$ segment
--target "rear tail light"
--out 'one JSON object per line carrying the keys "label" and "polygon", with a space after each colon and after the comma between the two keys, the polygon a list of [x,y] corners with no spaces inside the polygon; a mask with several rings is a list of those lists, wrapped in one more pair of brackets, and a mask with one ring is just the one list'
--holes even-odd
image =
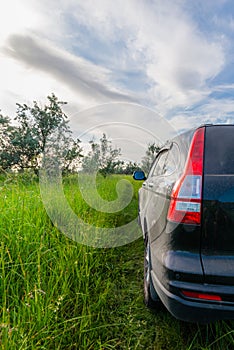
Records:
{"label": "rear tail light", "polygon": [[168,213],[168,220],[176,222],[191,224],[200,224],[201,220],[201,210],[202,188],[203,165],[204,143],[204,136],[205,128],[200,128],[195,131],[188,154],[188,158],[186,163],[184,172],[180,178],[175,184],[171,196],[171,200]]}
{"label": "rear tail light", "polygon": [[181,290],[182,294],[186,297],[197,299],[207,300],[214,301],[222,301],[222,298],[218,295],[202,293],[194,291],[189,291]]}

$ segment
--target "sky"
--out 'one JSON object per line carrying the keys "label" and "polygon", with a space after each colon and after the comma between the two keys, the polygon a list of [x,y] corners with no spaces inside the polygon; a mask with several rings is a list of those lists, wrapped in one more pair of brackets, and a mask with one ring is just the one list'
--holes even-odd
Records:
{"label": "sky", "polygon": [[0,18],[0,74],[1,78],[0,99],[0,107],[2,115],[15,116],[17,102],[30,104],[35,100],[45,104],[46,96],[54,93],[60,100],[68,102],[65,108],[75,135],[88,140],[93,135],[97,136],[104,132],[113,140],[114,144],[123,148],[126,159],[136,160],[141,157],[147,144],[152,141],[163,142],[174,134],[205,123],[233,123],[234,102],[233,98],[234,82],[234,6],[233,0],[115,0],[84,1],[78,0],[9,0],[1,5]]}

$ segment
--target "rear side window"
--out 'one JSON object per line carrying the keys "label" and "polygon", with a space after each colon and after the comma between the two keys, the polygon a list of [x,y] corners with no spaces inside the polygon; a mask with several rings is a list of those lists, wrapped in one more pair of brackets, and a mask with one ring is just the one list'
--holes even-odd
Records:
{"label": "rear side window", "polygon": [[168,155],[168,151],[164,151],[159,154],[151,171],[150,176],[159,176],[164,174],[165,170],[165,162]]}
{"label": "rear side window", "polygon": [[172,174],[173,174],[180,162],[180,158],[179,149],[177,145],[178,144],[173,143],[170,150],[169,151],[168,156],[166,160],[164,176],[168,176]]}
{"label": "rear side window", "polygon": [[173,143],[170,149],[171,150],[165,150],[161,152],[158,156],[152,169],[149,175],[150,176],[163,176],[161,175],[167,176],[171,175],[176,169],[178,164],[180,160],[179,149],[177,145],[177,144]]}
{"label": "rear side window", "polygon": [[234,126],[230,125],[228,126],[215,126],[206,128],[205,145],[204,173],[212,175],[227,175],[234,174]]}

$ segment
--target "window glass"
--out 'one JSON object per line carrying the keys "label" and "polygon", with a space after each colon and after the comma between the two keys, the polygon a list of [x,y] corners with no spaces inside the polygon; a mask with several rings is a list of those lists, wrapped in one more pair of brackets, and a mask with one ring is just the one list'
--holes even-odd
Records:
{"label": "window glass", "polygon": [[227,175],[234,174],[234,126],[229,125],[223,126],[218,126],[206,127],[205,153],[204,172],[206,174],[210,174],[217,175],[215,174],[223,175]]}
{"label": "window glass", "polygon": [[164,175],[167,176],[171,175],[176,169],[178,165],[180,162],[180,155],[178,146],[174,143],[173,144],[171,148],[168,152],[168,156],[166,160],[166,162],[164,168]]}
{"label": "window glass", "polygon": [[165,163],[168,155],[168,151],[164,151],[160,153],[157,158],[154,166],[153,167],[150,175],[153,176],[159,176],[164,174],[165,172]]}

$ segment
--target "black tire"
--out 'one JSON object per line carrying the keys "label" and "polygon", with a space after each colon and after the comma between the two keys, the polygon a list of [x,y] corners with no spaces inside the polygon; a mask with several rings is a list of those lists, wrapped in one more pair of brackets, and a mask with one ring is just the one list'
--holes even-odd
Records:
{"label": "black tire", "polygon": [[144,262],[144,302],[147,307],[154,310],[159,308],[161,304],[161,302],[153,285],[150,272],[151,270],[151,266],[150,247],[147,235],[145,241]]}

